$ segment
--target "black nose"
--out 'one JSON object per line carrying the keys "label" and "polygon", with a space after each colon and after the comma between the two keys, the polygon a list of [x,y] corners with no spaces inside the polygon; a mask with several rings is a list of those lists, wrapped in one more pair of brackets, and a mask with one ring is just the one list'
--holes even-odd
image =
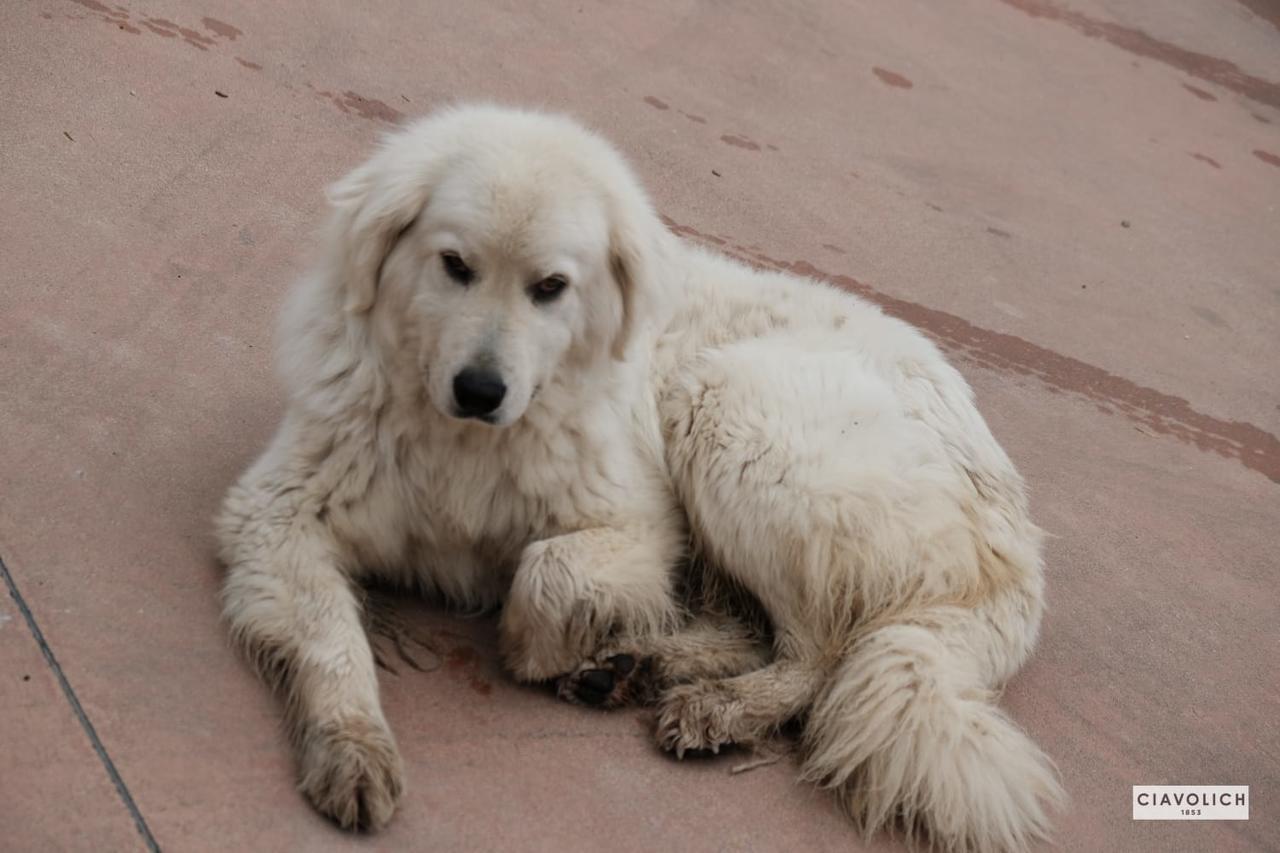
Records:
{"label": "black nose", "polygon": [[467,367],[457,374],[453,381],[453,391],[459,414],[464,417],[483,417],[492,414],[501,404],[505,395],[506,387],[500,376],[490,369]]}

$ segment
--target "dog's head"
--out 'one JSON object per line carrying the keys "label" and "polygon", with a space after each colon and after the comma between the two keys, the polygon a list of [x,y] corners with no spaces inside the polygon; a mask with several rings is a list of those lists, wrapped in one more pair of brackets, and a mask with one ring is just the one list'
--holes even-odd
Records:
{"label": "dog's head", "polygon": [[566,380],[609,359],[625,359],[629,342],[661,285],[654,268],[665,235],[644,194],[622,158],[605,141],[565,118],[487,106],[452,109],[433,115],[389,137],[374,156],[330,190],[335,212],[331,232],[333,263],[345,296],[345,310],[357,318],[377,310],[384,299],[400,313],[401,346],[411,346],[431,403],[442,415],[505,427],[520,419],[541,386]]}

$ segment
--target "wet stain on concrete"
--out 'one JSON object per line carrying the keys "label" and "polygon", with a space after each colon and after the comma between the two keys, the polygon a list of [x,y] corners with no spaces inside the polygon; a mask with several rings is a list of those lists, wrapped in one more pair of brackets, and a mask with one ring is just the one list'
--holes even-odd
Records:
{"label": "wet stain on concrete", "polygon": [[[315,90],[318,96],[330,101],[343,113],[356,115],[367,120],[379,121],[394,125],[399,123],[404,117],[403,113],[380,100],[368,98],[349,90],[340,94],[325,90]],[[308,82],[306,86],[314,90],[312,84]]]}
{"label": "wet stain on concrete", "polygon": [[263,66],[257,63],[244,59],[240,57],[236,57],[236,62],[245,67],[257,71],[262,71]]}
{"label": "wet stain on concrete", "polygon": [[1215,101],[1219,100],[1216,96],[1209,92],[1189,84],[1183,83],[1183,88],[1190,92],[1198,98],[1205,101]]}
{"label": "wet stain on concrete", "polygon": [[994,227],[987,227],[986,231],[991,234],[1005,238],[1011,238],[1012,234],[1002,229]]}
{"label": "wet stain on concrete", "polygon": [[1090,38],[1100,39],[1131,53],[1163,63],[1200,79],[1228,89],[1254,101],[1274,107],[1280,107],[1280,84],[1248,74],[1230,61],[1187,49],[1155,38],[1141,30],[1094,18],[1050,0],[1000,0],[1005,4],[1032,17],[1062,23]]}
{"label": "wet stain on concrete", "polygon": [[[826,272],[805,260],[783,261],[732,242],[724,251],[755,267],[787,271],[831,283],[873,302],[889,313],[925,331],[948,351],[978,366],[1035,380],[1051,394],[1067,393],[1108,408],[1154,434],[1163,435],[1240,463],[1276,483],[1280,483],[1280,439],[1247,422],[1223,420],[1197,411],[1184,399],[1146,387],[1075,358],[1058,353],[1018,337],[977,326],[962,317],[879,292],[854,277]],[[720,237],[710,241],[700,231],[663,216],[662,220],[673,233],[700,241],[724,244]]]}
{"label": "wet stain on concrete", "polygon": [[1203,306],[1191,306],[1191,311],[1207,323],[1218,328],[1229,328],[1225,320],[1219,315],[1211,309]]}
{"label": "wet stain on concrete", "polygon": [[911,80],[896,72],[879,67],[873,67],[872,72],[885,84],[896,88],[911,89],[914,85]]}
{"label": "wet stain on concrete", "polygon": [[177,32],[162,28],[154,24],[150,20],[141,21],[141,25],[157,35],[168,38],[178,38]]}
{"label": "wet stain on concrete", "polygon": [[471,689],[479,695],[486,696],[492,693],[493,686],[480,672],[477,652],[469,646],[458,646],[448,652],[445,659],[446,669],[451,673],[463,679]]}
{"label": "wet stain on concrete", "polygon": [[1274,0],[1237,0],[1256,16],[1269,23],[1278,30],[1280,30],[1280,5]]}
{"label": "wet stain on concrete", "polygon": [[193,29],[181,26],[164,18],[147,18],[142,23],[155,32],[172,37],[180,35],[185,42],[201,50],[206,50],[215,43],[213,39]]}
{"label": "wet stain on concrete", "polygon": [[[100,20],[114,26],[118,29],[133,34],[143,34],[143,29],[161,37],[178,39],[200,50],[206,50],[217,43],[218,39],[234,40],[243,34],[238,28],[213,18],[203,18],[203,25],[216,35],[212,38],[196,30],[163,18],[149,17],[131,22],[129,8],[118,5],[113,9],[95,0],[69,0],[73,3],[101,15]],[[69,16],[79,20],[87,16]],[[44,15],[52,20],[53,15]]]}
{"label": "wet stain on concrete", "polygon": [[751,151],[759,151],[761,147],[759,144],[745,137],[732,134],[725,134],[720,137],[721,141],[729,145]]}
{"label": "wet stain on concrete", "polygon": [[1193,152],[1189,155],[1195,159],[1206,163],[1217,169],[1221,169],[1221,165],[1214,159],[1206,155],[1197,152]]}
{"label": "wet stain on concrete", "polygon": [[1280,167],[1280,156],[1261,149],[1255,149],[1252,153],[1259,159],[1273,166]]}
{"label": "wet stain on concrete", "polygon": [[239,36],[243,34],[241,30],[229,24],[210,17],[203,17],[202,23],[206,29],[214,33],[231,41],[236,40]]}
{"label": "wet stain on concrete", "polygon": [[[659,111],[666,111],[672,109],[671,105],[656,96],[648,95],[642,99],[648,105]],[[690,121],[699,124],[707,124],[707,119],[703,116],[687,112],[680,109],[675,109],[679,114]]]}

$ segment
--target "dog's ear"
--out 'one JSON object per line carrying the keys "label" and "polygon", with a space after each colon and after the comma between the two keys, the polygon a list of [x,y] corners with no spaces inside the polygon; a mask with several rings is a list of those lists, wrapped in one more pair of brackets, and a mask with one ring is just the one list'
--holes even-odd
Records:
{"label": "dog's ear", "polygon": [[620,328],[612,344],[611,351],[613,358],[623,361],[637,318],[637,290],[644,285],[645,263],[643,252],[634,240],[635,236],[615,227],[611,240],[609,261],[611,273],[620,292],[622,309]]}
{"label": "dog's ear", "polygon": [[663,282],[665,250],[664,231],[643,197],[624,201],[615,200],[610,233],[609,267],[620,293],[622,310],[620,327],[611,347],[611,354],[617,361],[625,358],[628,346],[639,325],[655,314],[667,282]]}
{"label": "dog's ear", "polygon": [[342,278],[341,285],[345,292],[345,309],[351,313],[368,312],[375,304],[382,265],[398,239],[413,223],[427,202],[434,178],[427,164],[417,157],[406,157],[400,138],[393,137],[368,161],[330,187],[328,196],[333,209],[329,237],[337,262],[335,267]]}

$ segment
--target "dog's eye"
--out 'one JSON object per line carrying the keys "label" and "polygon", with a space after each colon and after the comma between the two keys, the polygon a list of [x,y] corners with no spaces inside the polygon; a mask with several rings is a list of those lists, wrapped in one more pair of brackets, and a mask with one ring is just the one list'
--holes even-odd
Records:
{"label": "dog's eye", "polygon": [[456,252],[445,251],[441,253],[442,263],[447,274],[452,280],[461,284],[469,284],[474,278],[474,272],[461,258]]}
{"label": "dog's eye", "polygon": [[537,303],[543,303],[552,301],[559,297],[568,285],[567,279],[563,275],[555,274],[542,279],[531,287],[531,297]]}

